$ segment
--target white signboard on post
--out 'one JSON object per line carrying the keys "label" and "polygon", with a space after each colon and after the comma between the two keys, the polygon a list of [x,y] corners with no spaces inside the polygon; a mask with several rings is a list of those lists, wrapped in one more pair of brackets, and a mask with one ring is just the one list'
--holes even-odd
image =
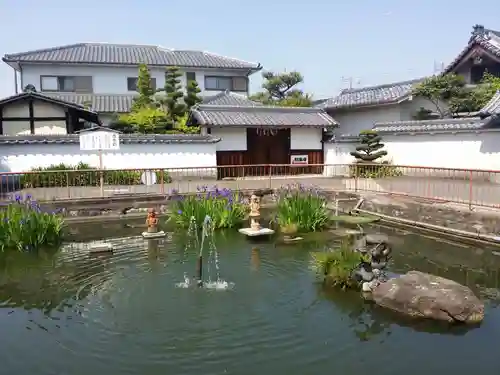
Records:
{"label": "white signboard on post", "polygon": [[111,150],[119,150],[120,148],[119,133],[112,131],[101,130],[92,131],[84,132],[80,133],[79,139],[80,143],[80,150],[90,151]]}

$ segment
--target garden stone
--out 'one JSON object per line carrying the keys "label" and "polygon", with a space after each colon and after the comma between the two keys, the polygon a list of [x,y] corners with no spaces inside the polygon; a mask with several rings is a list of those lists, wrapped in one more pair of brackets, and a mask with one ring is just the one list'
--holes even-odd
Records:
{"label": "garden stone", "polygon": [[361,264],[359,269],[354,272],[355,276],[359,276],[356,278],[360,279],[358,278],[362,279],[359,281],[372,281],[374,277],[374,275],[371,269],[371,265],[367,264]]}
{"label": "garden stone", "polygon": [[262,198],[264,196],[268,195],[272,195],[274,193],[273,189],[258,189],[253,192],[254,196],[255,195]]}
{"label": "garden stone", "polygon": [[389,242],[389,237],[383,234],[368,234],[365,236],[366,242],[367,244],[371,245],[384,244],[388,244]]}
{"label": "garden stone", "polygon": [[484,317],[484,305],[473,293],[469,288],[451,280],[417,271],[410,271],[404,275],[390,279],[374,288],[372,295],[374,302],[381,306],[409,316],[434,319],[453,323],[458,322],[472,324],[481,322]]}
{"label": "garden stone", "polygon": [[354,248],[357,252],[358,251],[362,253],[366,253],[368,251],[366,245],[367,247],[366,237],[364,236],[355,241]]}
{"label": "garden stone", "polygon": [[384,269],[387,265],[387,262],[378,262],[372,261],[371,264],[372,268],[379,270],[380,270]]}

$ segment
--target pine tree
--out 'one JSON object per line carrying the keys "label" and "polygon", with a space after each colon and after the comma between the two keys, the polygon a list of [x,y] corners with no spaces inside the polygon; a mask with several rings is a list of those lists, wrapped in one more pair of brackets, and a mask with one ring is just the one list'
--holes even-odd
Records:
{"label": "pine tree", "polygon": [[164,89],[166,97],[163,101],[167,111],[167,116],[169,124],[169,127],[175,127],[179,119],[186,114],[186,105],[178,101],[183,97],[183,93],[180,78],[183,74],[179,72],[179,67],[168,67],[165,74],[165,84]]}
{"label": "pine tree", "polygon": [[387,151],[381,149],[385,146],[381,141],[381,136],[372,130],[363,131],[359,134],[361,141],[361,145],[356,147],[356,151],[349,153],[356,158],[360,162],[366,162],[364,163],[373,162],[382,157],[387,155]]}
{"label": "pine tree", "polygon": [[131,110],[136,111],[142,108],[146,108],[152,106],[154,101],[153,96],[155,92],[152,87],[151,76],[150,72],[146,64],[140,64],[136,88],[139,95],[134,99]]}
{"label": "pine tree", "polygon": [[201,91],[199,87],[197,82],[194,80],[187,82],[186,90],[186,94],[184,97],[184,104],[185,102],[187,108],[185,109],[188,111],[194,106],[202,102],[202,100],[198,95]]}

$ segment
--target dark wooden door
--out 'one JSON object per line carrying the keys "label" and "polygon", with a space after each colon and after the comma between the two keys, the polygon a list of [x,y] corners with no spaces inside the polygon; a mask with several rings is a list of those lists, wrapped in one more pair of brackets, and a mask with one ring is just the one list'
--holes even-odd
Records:
{"label": "dark wooden door", "polygon": [[286,168],[279,166],[269,167],[269,164],[288,164],[290,156],[290,129],[281,129],[273,132],[254,129],[247,129],[247,150],[245,162],[248,165],[246,174],[251,175],[257,175],[261,176],[283,172]]}

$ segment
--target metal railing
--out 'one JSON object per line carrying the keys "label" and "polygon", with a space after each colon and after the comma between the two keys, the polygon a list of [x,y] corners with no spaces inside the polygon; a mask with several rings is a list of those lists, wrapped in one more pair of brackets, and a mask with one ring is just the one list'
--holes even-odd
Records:
{"label": "metal railing", "polygon": [[380,193],[468,204],[472,206],[484,206],[500,208],[500,171],[423,167],[380,164],[317,164],[308,166],[286,165],[251,165],[160,169],[76,170],[13,172],[0,173],[0,196],[6,200],[16,193],[29,194],[39,200],[50,200],[107,197],[126,194],[170,194],[175,191],[182,193],[194,193],[200,185],[206,185],[237,190],[270,189],[293,183],[301,183],[307,185],[314,185],[323,190],[336,190]]}

